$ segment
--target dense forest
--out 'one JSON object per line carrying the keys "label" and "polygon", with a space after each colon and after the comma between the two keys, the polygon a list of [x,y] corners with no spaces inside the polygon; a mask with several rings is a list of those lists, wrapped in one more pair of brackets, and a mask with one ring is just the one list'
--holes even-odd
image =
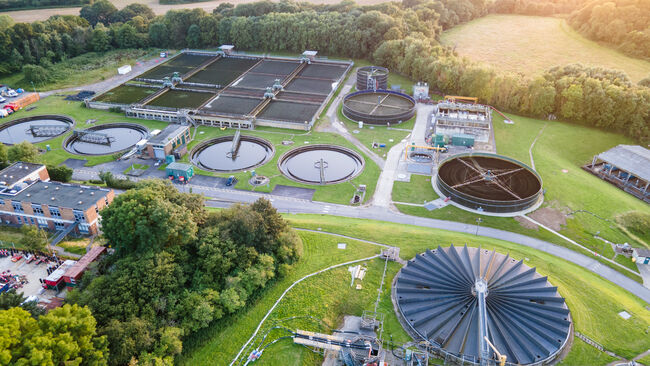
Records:
{"label": "dense forest", "polygon": [[28,9],[50,7],[62,7],[79,6],[84,5],[90,3],[90,0],[0,0],[0,11],[4,11],[18,9]]}
{"label": "dense forest", "polygon": [[569,15],[567,20],[570,26],[589,39],[606,44],[630,56],[650,59],[650,0],[497,0],[490,6],[490,11],[496,13],[547,16],[559,14]]}
{"label": "dense forest", "polygon": [[[45,82],[53,76],[48,70],[53,63],[89,52],[102,52],[113,49],[153,47],[192,48],[208,48],[223,44],[234,44],[238,50],[300,52],[306,49],[315,49],[326,55],[369,59],[417,80],[427,81],[434,89],[444,93],[457,93],[474,96],[504,111],[544,118],[550,117],[622,132],[641,141],[650,141],[650,77],[635,85],[621,72],[573,65],[557,67],[534,79],[527,79],[463,59],[437,42],[441,31],[486,14],[489,6],[484,0],[407,0],[403,2],[360,6],[351,1],[330,5],[319,5],[285,0],[278,2],[263,1],[235,6],[224,2],[210,14],[200,9],[173,10],[159,17],[144,5],[133,4],[119,10],[106,0],[98,0],[82,8],[81,17],[59,16],[40,22],[9,25],[0,34],[0,67],[0,73],[23,71],[26,78],[37,83]],[[630,47],[649,49],[629,42]]]}
{"label": "dense forest", "polygon": [[167,181],[143,181],[136,187],[118,196],[111,206],[102,211],[102,223],[105,239],[115,251],[84,277],[78,289],[69,295],[68,301],[89,307],[96,318],[98,335],[105,336],[110,350],[108,363],[114,365],[127,364],[137,359],[144,365],[172,364],[173,357],[181,352],[183,339],[219,319],[234,313],[246,305],[267,283],[288,273],[291,264],[299,258],[302,252],[302,242],[267,200],[261,199],[249,206],[238,206],[218,212],[206,212],[201,196],[188,193],[181,193]]}

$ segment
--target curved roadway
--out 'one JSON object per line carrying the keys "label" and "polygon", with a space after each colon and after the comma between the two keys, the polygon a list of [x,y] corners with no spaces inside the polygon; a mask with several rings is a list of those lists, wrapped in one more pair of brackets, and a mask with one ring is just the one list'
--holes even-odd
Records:
{"label": "curved roadway", "polygon": [[[292,198],[252,192],[247,192],[192,186],[194,193],[202,193],[208,197],[213,197],[205,202],[207,207],[228,207],[236,202],[251,203],[261,197],[268,198],[279,212],[298,214],[325,214],[344,217],[376,220],[444,230],[474,235],[477,230],[476,225],[412,216],[392,211],[388,208],[372,207],[354,207]],[[589,270],[638,296],[646,302],[650,303],[650,290],[646,289],[643,285],[587,256],[566,248],[545,241],[520,234],[487,227],[480,227],[479,232],[480,236],[488,237],[511,242],[536,249],[566,260]]]}

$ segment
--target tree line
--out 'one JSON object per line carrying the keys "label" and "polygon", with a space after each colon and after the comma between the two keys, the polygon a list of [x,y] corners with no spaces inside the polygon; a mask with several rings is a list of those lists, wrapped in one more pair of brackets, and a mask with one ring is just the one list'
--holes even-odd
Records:
{"label": "tree line", "polygon": [[134,364],[172,364],[174,356],[181,352],[183,339],[223,318],[234,314],[248,304],[270,282],[289,273],[292,264],[301,257],[303,243],[267,200],[261,199],[249,206],[238,206],[218,212],[205,210],[201,195],[180,193],[168,181],[154,180],[139,183],[137,187],[118,196],[110,206],[102,211],[102,227],[108,245],[116,251],[84,275],[79,288],[68,295],[68,301],[90,308],[98,323],[97,334],[106,337],[109,350],[108,363],[112,365]]}
{"label": "tree line", "polygon": [[58,7],[81,6],[81,5],[88,4],[91,0],[0,0],[0,11],[5,11],[9,10],[22,9],[40,8],[49,7]]}

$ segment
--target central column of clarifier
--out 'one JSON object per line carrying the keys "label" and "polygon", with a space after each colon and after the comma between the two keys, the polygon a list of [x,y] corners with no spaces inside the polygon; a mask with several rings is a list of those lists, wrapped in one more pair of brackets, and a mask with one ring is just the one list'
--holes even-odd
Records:
{"label": "central column of clarifier", "polygon": [[474,288],[478,305],[479,332],[478,332],[480,348],[480,366],[486,365],[487,366],[490,358],[490,351],[487,339],[488,334],[487,321],[486,299],[488,292],[488,287],[487,282],[482,278],[478,278],[475,283]]}

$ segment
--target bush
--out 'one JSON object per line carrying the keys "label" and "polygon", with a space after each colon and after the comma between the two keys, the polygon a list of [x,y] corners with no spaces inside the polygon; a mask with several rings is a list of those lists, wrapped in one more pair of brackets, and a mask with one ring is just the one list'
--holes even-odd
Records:
{"label": "bush", "polygon": [[73,169],[63,165],[59,166],[47,165],[47,169],[50,177],[53,180],[61,182],[68,182],[72,179]]}
{"label": "bush", "polygon": [[131,189],[136,187],[137,183],[128,179],[119,179],[115,178],[111,172],[100,172],[99,176],[102,182],[106,184],[107,187],[116,189],[125,190]]}
{"label": "bush", "polygon": [[24,65],[23,68],[24,77],[27,82],[32,82],[36,84],[44,84],[50,81],[51,77],[50,72],[42,66],[38,65]]}
{"label": "bush", "polygon": [[122,113],[123,111],[121,107],[111,107],[107,110],[110,112],[117,113]]}

